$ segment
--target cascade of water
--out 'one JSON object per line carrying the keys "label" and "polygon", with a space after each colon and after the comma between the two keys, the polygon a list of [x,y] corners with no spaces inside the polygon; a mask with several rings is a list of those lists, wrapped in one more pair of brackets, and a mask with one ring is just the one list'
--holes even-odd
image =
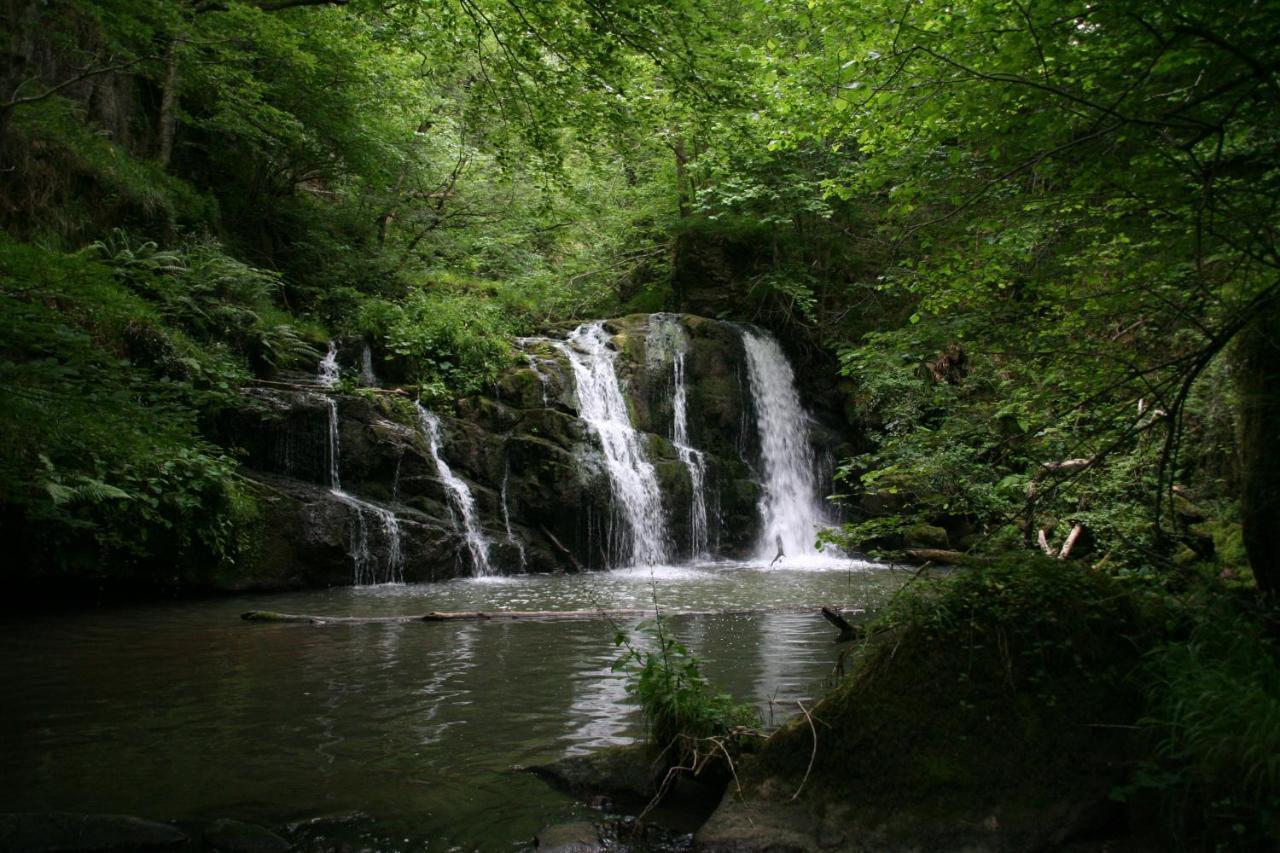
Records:
{"label": "cascade of water", "polygon": [[507,542],[516,548],[518,554],[520,569],[523,573],[526,565],[526,553],[523,543],[514,533],[510,518],[508,492],[508,485],[510,470],[509,460],[505,460],[503,476],[500,495],[503,518],[506,534]]}
{"label": "cascade of water", "polygon": [[[332,396],[323,397],[328,416],[328,463],[330,492],[340,501],[354,510],[355,526],[349,548],[354,567],[354,585],[362,585],[402,582],[404,564],[398,520],[392,511],[363,500],[342,490],[340,480],[340,459],[338,405]],[[387,548],[386,566],[380,566],[370,546],[366,514],[371,515],[378,520]],[[331,341],[329,350],[320,366],[319,381],[326,387],[335,387],[340,377],[340,370],[336,362],[336,347]]]}
{"label": "cascade of water", "polygon": [[750,387],[756,413],[761,452],[763,494],[760,503],[763,526],[757,556],[767,560],[775,554],[779,540],[788,556],[817,554],[815,543],[817,528],[825,523],[816,484],[807,413],[802,406],[791,367],[777,342],[765,332],[744,328],[742,336],[747,362]]}
{"label": "cascade of water", "polygon": [[438,418],[419,403],[416,405],[420,427],[427,441],[431,455],[436,464],[440,477],[446,488],[453,506],[461,517],[464,538],[472,561],[473,571],[476,576],[487,576],[493,573],[489,560],[489,543],[478,522],[474,498],[466,483],[456,476],[440,454],[440,434]]}
{"label": "cascade of water", "polygon": [[676,354],[674,361],[673,428],[673,443],[682,462],[690,475],[691,485],[690,532],[690,555],[695,558],[708,556],[708,520],[704,489],[706,465],[704,454],[689,445],[687,429],[687,390],[685,384],[684,364],[685,354],[681,352]]}
{"label": "cascade of water", "polygon": [[322,398],[327,408],[328,430],[328,462],[329,482],[330,490],[336,493],[341,491],[340,478],[340,468],[338,408],[336,399],[326,396]]}
{"label": "cascade of water", "polygon": [[705,454],[691,446],[688,433],[687,402],[687,388],[685,376],[685,358],[689,346],[688,335],[676,316],[667,314],[654,314],[651,319],[650,330],[646,344],[647,360],[652,368],[659,367],[670,358],[673,374],[673,421],[671,438],[682,463],[688,472],[691,484],[690,519],[690,556],[694,558],[708,557],[708,519],[704,487],[706,471]]}
{"label": "cascade of water", "polygon": [[[354,567],[354,585],[359,586],[403,582],[403,572],[404,564],[398,519],[391,510],[361,499],[341,490],[333,489],[330,493],[353,510],[355,525],[350,546],[350,553]],[[385,563],[380,563],[370,545],[370,537],[367,516],[371,516],[377,521],[387,548],[387,557]]]}
{"label": "cascade of water", "polygon": [[666,526],[655,469],[646,456],[639,435],[632,425],[614,366],[615,353],[608,347],[608,336],[600,322],[580,326],[571,333],[567,342],[554,342],[570,363],[574,374],[579,405],[579,414],[599,439],[616,506],[626,523],[627,530],[614,529],[610,537],[610,560],[633,565],[651,565],[665,562],[667,558]]}
{"label": "cascade of water", "polygon": [[340,377],[340,368],[337,362],[337,349],[336,342],[329,340],[327,351],[320,363],[317,378],[320,385],[326,388],[331,388],[337,385]]}
{"label": "cascade of water", "polygon": [[361,354],[361,380],[362,384],[368,387],[379,387],[380,383],[373,369],[372,352],[368,343],[363,343]]}
{"label": "cascade of water", "polygon": [[[545,408],[549,404],[548,389],[549,378],[542,369],[537,357],[532,352],[524,352],[525,358],[530,368],[540,382],[542,403]],[[537,343],[552,343],[549,338],[537,337],[521,337],[516,339],[517,347],[523,347]]]}

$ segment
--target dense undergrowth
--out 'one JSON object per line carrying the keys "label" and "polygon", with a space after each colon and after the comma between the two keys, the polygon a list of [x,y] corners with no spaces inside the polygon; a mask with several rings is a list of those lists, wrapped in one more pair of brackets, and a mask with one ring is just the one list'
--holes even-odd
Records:
{"label": "dense undergrowth", "polygon": [[864,629],[864,638],[841,659],[845,674],[827,695],[764,742],[730,738],[732,702],[708,689],[693,660],[668,636],[660,648],[676,648],[674,660],[656,651],[623,655],[657,747],[683,740],[713,754],[708,738],[722,739],[742,781],[738,793],[749,808],[754,798],[792,800],[807,789],[806,803],[840,804],[846,819],[868,828],[887,821],[918,842],[934,841],[982,819],[996,820],[1007,844],[1036,846],[1102,838],[1138,849],[1269,851],[1278,842],[1276,737],[1280,727],[1280,659],[1274,638],[1275,614],[1212,582],[1177,597],[1146,579],[1091,572],[1062,561],[1031,559],[915,578]]}

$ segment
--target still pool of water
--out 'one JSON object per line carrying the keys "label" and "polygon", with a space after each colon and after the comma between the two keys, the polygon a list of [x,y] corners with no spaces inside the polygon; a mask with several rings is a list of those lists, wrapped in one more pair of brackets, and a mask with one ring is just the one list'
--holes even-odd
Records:
{"label": "still pool of water", "polygon": [[656,601],[663,610],[762,610],[766,612],[671,617],[671,629],[706,662],[705,672],[721,689],[758,705],[766,722],[783,720],[823,688],[841,651],[818,606],[874,609],[907,577],[867,563],[819,559],[783,568],[727,563],[564,576],[540,575],[266,595],[9,618],[0,623],[0,670],[6,687],[0,736],[0,811],[110,812],[189,822],[228,816],[273,826],[358,812],[373,830],[376,849],[513,849],[548,824],[595,814],[512,766],[534,764],[644,736],[642,722],[612,664],[618,653],[609,621],[473,622],[323,625],[246,623],[238,615],[252,609],[335,615],[413,614],[434,610],[558,610],[648,608]]}

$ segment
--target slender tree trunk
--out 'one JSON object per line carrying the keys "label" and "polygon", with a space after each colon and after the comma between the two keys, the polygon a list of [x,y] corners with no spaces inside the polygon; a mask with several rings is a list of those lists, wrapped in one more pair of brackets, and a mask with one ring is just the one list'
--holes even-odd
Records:
{"label": "slender tree trunk", "polygon": [[1238,351],[1238,378],[1241,397],[1240,440],[1243,485],[1241,507],[1245,547],[1259,590],[1274,594],[1280,592],[1280,443],[1280,292],[1276,292],[1256,315],[1252,323],[1242,334]]}
{"label": "slender tree trunk", "polygon": [[158,136],[156,158],[160,165],[167,168],[171,159],[176,129],[176,114],[178,98],[179,74],[178,49],[178,38],[174,37],[170,40],[165,52],[165,68],[158,122]]}
{"label": "slender tree trunk", "polygon": [[687,165],[688,161],[682,136],[676,135],[672,144],[675,159],[678,197],[678,208],[680,217],[685,219],[689,216],[691,203]]}

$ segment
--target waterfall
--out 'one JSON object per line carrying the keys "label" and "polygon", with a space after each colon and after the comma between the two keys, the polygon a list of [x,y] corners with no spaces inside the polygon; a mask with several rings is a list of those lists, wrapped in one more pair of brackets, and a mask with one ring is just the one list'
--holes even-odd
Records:
{"label": "waterfall", "polygon": [[567,342],[555,342],[556,347],[565,355],[573,370],[579,404],[579,415],[599,439],[612,489],[615,511],[626,521],[626,530],[613,530],[611,560],[632,565],[651,565],[665,562],[667,558],[666,527],[655,469],[646,457],[639,433],[633,428],[614,366],[615,354],[608,346],[608,336],[600,322],[580,326],[571,333]]}
{"label": "waterfall", "polygon": [[487,576],[493,573],[489,560],[489,543],[478,523],[474,498],[466,483],[456,476],[440,454],[440,434],[438,418],[419,403],[415,403],[422,433],[426,437],[431,455],[436,464],[441,479],[445,486],[453,507],[461,518],[466,545],[471,558],[474,576]]}
{"label": "waterfall", "polygon": [[681,461],[688,472],[691,484],[690,519],[690,556],[695,559],[709,557],[708,518],[705,497],[706,460],[702,452],[692,447],[688,434],[687,401],[687,388],[685,376],[685,359],[689,345],[688,336],[676,315],[654,314],[651,319],[649,336],[646,342],[646,356],[651,369],[658,368],[669,359],[672,363],[673,381],[672,403],[673,415],[671,438]]}
{"label": "waterfall", "polygon": [[705,474],[705,456],[690,445],[687,432],[687,393],[684,370],[685,353],[680,352],[675,355],[673,364],[674,382],[673,405],[673,443],[681,460],[688,472],[691,480],[690,533],[690,556],[696,558],[708,556],[708,534],[707,513],[704,490]]}
{"label": "waterfall", "polygon": [[361,380],[362,384],[368,387],[379,387],[380,383],[373,368],[372,353],[370,345],[366,342],[362,344],[361,359]]}
{"label": "waterfall", "polygon": [[747,359],[749,383],[756,414],[761,453],[763,495],[760,504],[763,525],[757,556],[769,561],[776,552],[776,541],[779,537],[788,556],[819,554],[814,544],[818,527],[825,523],[816,484],[807,413],[801,404],[792,369],[777,342],[768,333],[746,328],[741,334]]}
{"label": "waterfall", "polygon": [[332,388],[336,386],[340,377],[340,370],[337,360],[337,343],[331,340],[328,344],[327,351],[320,363],[318,373],[318,381],[321,386],[327,388]]}
{"label": "waterfall", "polygon": [[[354,510],[355,526],[351,540],[350,551],[354,568],[354,585],[361,586],[403,582],[403,572],[404,564],[398,520],[391,510],[363,500],[340,490],[334,489],[330,492],[340,501]],[[387,557],[385,565],[381,565],[370,547],[368,522],[366,516],[372,516],[378,523],[387,548]]]}
{"label": "waterfall", "polygon": [[501,483],[500,498],[504,525],[508,544],[512,545],[517,549],[520,569],[523,573],[526,567],[527,557],[523,543],[514,533],[510,518],[508,491],[510,468],[509,458],[504,463],[503,479]]}
{"label": "waterfall", "polygon": [[[530,352],[524,351],[524,357],[529,367],[538,379],[540,383],[542,404],[545,408],[549,402],[548,388],[549,378],[543,370],[536,355]],[[554,346],[558,343],[548,338],[542,337],[519,337],[515,339],[516,346],[522,349],[530,345],[542,343]]]}
{"label": "waterfall", "polygon": [[[327,395],[322,398],[327,408],[328,430],[327,449],[330,493],[341,502],[354,510],[355,526],[351,537],[350,552],[354,568],[354,584],[358,586],[402,582],[404,564],[398,520],[392,511],[363,500],[342,490],[340,480],[340,464],[339,425],[337,400]],[[335,387],[340,377],[340,369],[336,361],[336,344],[330,342],[328,351],[319,368],[318,381],[326,388]],[[387,547],[387,558],[385,566],[380,566],[370,546],[366,515],[371,515],[377,520]]]}

